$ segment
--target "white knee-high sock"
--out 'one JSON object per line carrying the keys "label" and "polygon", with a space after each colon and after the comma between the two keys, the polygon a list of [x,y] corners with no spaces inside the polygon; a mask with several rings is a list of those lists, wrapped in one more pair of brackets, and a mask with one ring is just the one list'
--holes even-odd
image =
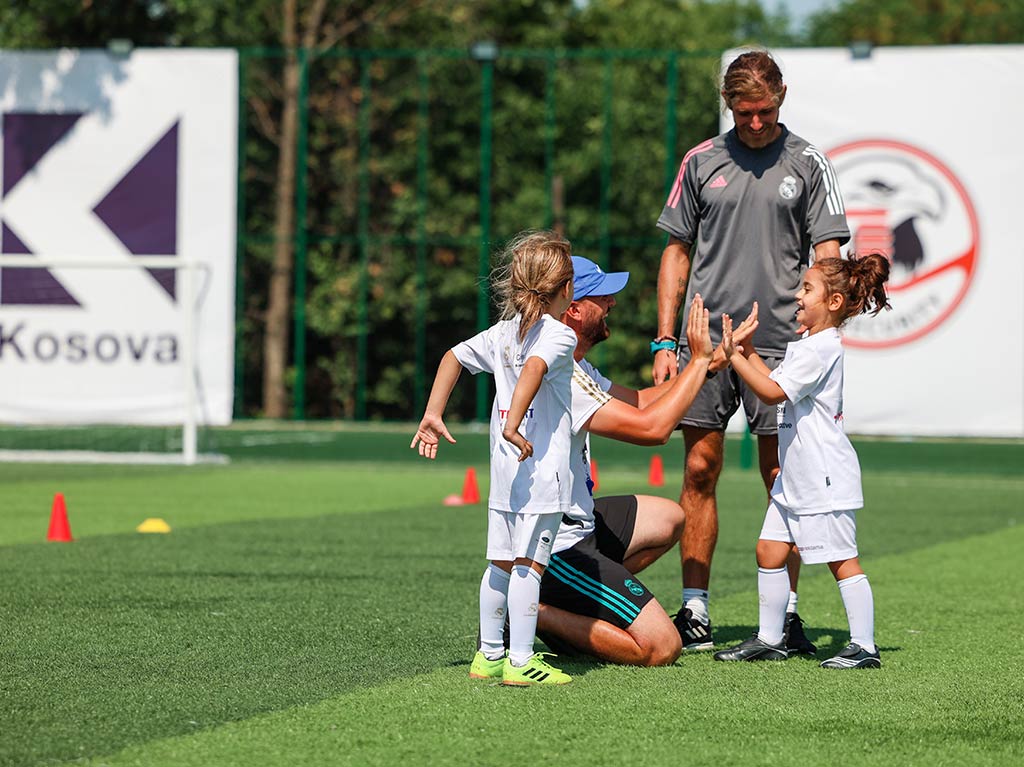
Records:
{"label": "white knee-high sock", "polygon": [[867,576],[862,573],[837,582],[847,614],[852,642],[856,643],[869,652],[875,652],[876,648],[874,640],[874,625],[873,594]]}
{"label": "white knee-high sock", "polygon": [[508,589],[508,610],[510,626],[509,658],[512,665],[521,666],[528,662],[534,651],[534,641],[537,623],[541,576],[532,567],[524,565],[515,565],[513,569]]}
{"label": "white knee-high sock", "polygon": [[485,570],[481,581],[479,602],[480,612],[480,628],[481,650],[491,661],[503,657],[504,653],[503,631],[507,608],[507,601],[510,575],[491,563]]}
{"label": "white knee-high sock", "polygon": [[758,568],[759,616],[759,629],[758,636],[763,642],[774,645],[780,644],[783,640],[785,616],[790,592],[789,585],[788,568],[785,565],[781,568],[773,569]]}

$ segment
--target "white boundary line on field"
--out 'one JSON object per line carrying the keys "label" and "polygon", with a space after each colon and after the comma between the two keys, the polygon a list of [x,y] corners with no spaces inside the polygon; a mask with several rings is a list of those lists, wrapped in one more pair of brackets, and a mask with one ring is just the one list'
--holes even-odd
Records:
{"label": "white boundary line on field", "polygon": [[228,456],[219,454],[198,454],[190,461],[181,453],[108,452],[92,451],[20,450],[0,450],[0,462],[23,463],[63,463],[141,465],[185,465],[193,463],[202,464],[226,464],[230,462]]}

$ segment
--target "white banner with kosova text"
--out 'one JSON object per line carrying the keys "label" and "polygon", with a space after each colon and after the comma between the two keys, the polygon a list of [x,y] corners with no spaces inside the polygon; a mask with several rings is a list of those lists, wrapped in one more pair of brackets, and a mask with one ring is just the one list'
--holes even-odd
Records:
{"label": "white banner with kosova text", "polygon": [[[231,420],[233,391],[238,69],[234,50],[137,50],[121,57],[104,51],[64,51],[0,52],[0,421],[11,423],[120,423],[181,424],[188,399],[193,399],[198,423],[225,424]],[[190,268],[161,267],[164,260]],[[194,357],[194,376],[185,366]],[[37,260],[45,266],[25,268]]]}

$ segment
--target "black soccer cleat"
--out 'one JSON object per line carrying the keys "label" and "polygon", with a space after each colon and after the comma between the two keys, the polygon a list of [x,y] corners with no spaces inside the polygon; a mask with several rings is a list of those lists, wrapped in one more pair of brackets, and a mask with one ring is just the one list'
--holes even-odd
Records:
{"label": "black soccer cleat", "polygon": [[751,638],[734,647],[715,653],[714,660],[719,661],[782,661],[787,659],[788,655],[784,642],[777,645],[768,644],[759,639],[756,633]]}
{"label": "black soccer cleat", "polygon": [[713,649],[712,627],[710,622],[704,623],[694,618],[691,610],[682,606],[679,611],[673,618],[673,622],[682,640],[683,649],[687,651],[708,651]]}
{"label": "black soccer cleat", "polygon": [[816,654],[817,648],[807,637],[803,629],[803,622],[796,612],[786,613],[784,633],[785,645],[790,654],[798,653],[813,656]]}
{"label": "black soccer cleat", "polygon": [[878,651],[871,653],[867,651],[858,644],[852,642],[835,656],[820,663],[821,668],[841,669],[858,668],[880,668],[881,664]]}

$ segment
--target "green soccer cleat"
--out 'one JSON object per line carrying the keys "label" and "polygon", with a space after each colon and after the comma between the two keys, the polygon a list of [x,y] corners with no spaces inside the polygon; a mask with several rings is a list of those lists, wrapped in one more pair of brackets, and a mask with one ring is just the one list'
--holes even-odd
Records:
{"label": "green soccer cleat", "polygon": [[510,686],[528,686],[541,684],[548,685],[553,684],[557,685],[566,684],[572,681],[572,677],[553,667],[543,660],[543,656],[551,654],[547,653],[535,653],[525,665],[520,667],[513,666],[508,657],[505,658],[502,673],[503,684]]}
{"label": "green soccer cleat", "polygon": [[503,668],[505,661],[505,657],[494,660],[488,659],[481,651],[477,651],[472,662],[469,674],[470,678],[475,679],[501,679],[503,675]]}

